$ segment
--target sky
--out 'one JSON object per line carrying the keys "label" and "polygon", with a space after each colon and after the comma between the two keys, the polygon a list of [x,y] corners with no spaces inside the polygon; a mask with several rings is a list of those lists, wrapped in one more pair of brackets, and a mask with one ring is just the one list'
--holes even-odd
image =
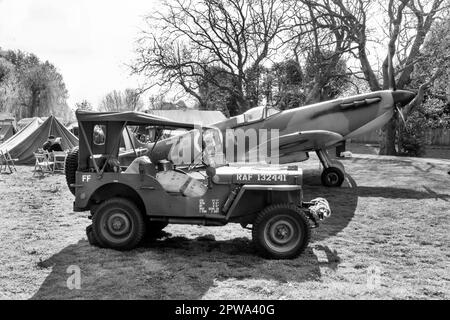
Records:
{"label": "sky", "polygon": [[138,88],[140,79],[130,76],[130,69],[125,65],[131,63],[134,57],[134,44],[143,25],[143,16],[156,10],[159,4],[159,0],[0,0],[0,48],[5,49],[22,50],[36,54],[43,61],[47,60],[56,66],[63,77],[69,93],[68,105],[73,108],[76,103],[86,99],[96,107],[104,95],[113,90],[122,90],[128,88]]}

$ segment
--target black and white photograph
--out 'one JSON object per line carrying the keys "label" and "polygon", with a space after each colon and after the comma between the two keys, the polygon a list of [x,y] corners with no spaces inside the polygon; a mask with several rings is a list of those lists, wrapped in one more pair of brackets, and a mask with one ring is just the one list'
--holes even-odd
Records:
{"label": "black and white photograph", "polygon": [[0,0],[0,300],[138,300],[169,303],[159,316],[173,319],[251,317],[281,318],[287,311],[285,302],[322,300],[450,300],[450,0]]}

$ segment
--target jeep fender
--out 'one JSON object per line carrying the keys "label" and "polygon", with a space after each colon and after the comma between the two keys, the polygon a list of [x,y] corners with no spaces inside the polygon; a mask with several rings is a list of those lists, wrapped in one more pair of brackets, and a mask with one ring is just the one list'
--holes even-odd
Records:
{"label": "jeep fender", "polygon": [[[259,212],[259,209],[268,205],[280,203],[284,203],[301,204],[302,198],[302,187],[298,185],[244,185],[240,190],[226,214],[226,219],[227,221],[239,219],[239,217],[246,216]],[[262,202],[259,206],[253,201],[258,201],[258,199],[255,200],[255,196],[259,197]],[[255,212],[250,208],[257,208]],[[251,202],[247,200],[251,198]],[[247,203],[247,206],[243,205]]]}

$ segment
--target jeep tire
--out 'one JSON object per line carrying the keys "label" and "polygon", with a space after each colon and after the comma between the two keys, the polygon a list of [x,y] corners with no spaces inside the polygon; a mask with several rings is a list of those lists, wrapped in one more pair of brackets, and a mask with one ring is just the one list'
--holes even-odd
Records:
{"label": "jeep tire", "polygon": [[276,204],[267,207],[262,211],[258,215],[253,223],[252,236],[254,244],[259,253],[266,258],[279,259],[293,259],[299,256],[305,249],[310,241],[311,233],[311,227],[308,219],[301,209],[294,205],[286,204]]}
{"label": "jeep tire", "polygon": [[86,227],[86,234],[89,244],[93,246],[99,246],[99,243],[95,236],[94,237],[93,231],[93,227],[92,225],[88,225],[90,226]]}
{"label": "jeep tire", "polygon": [[65,165],[65,175],[67,184],[70,191],[74,196],[75,194],[75,188],[70,185],[75,184],[76,180],[76,172],[78,168],[78,157],[79,149],[80,148],[76,147],[75,148],[71,150],[68,154],[66,158]]}
{"label": "jeep tire", "polygon": [[94,239],[96,239],[101,247],[114,249],[124,251],[134,249],[141,241],[145,234],[146,224],[141,212],[135,204],[127,199],[121,198],[112,198],[101,203],[96,209],[92,219],[93,233]]}

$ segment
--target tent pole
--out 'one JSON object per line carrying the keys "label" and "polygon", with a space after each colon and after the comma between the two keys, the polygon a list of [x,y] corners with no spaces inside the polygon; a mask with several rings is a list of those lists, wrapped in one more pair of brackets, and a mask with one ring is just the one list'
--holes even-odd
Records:
{"label": "tent pole", "polygon": [[49,137],[51,135],[51,131],[53,122],[53,115],[51,115],[49,131],[47,136]]}

